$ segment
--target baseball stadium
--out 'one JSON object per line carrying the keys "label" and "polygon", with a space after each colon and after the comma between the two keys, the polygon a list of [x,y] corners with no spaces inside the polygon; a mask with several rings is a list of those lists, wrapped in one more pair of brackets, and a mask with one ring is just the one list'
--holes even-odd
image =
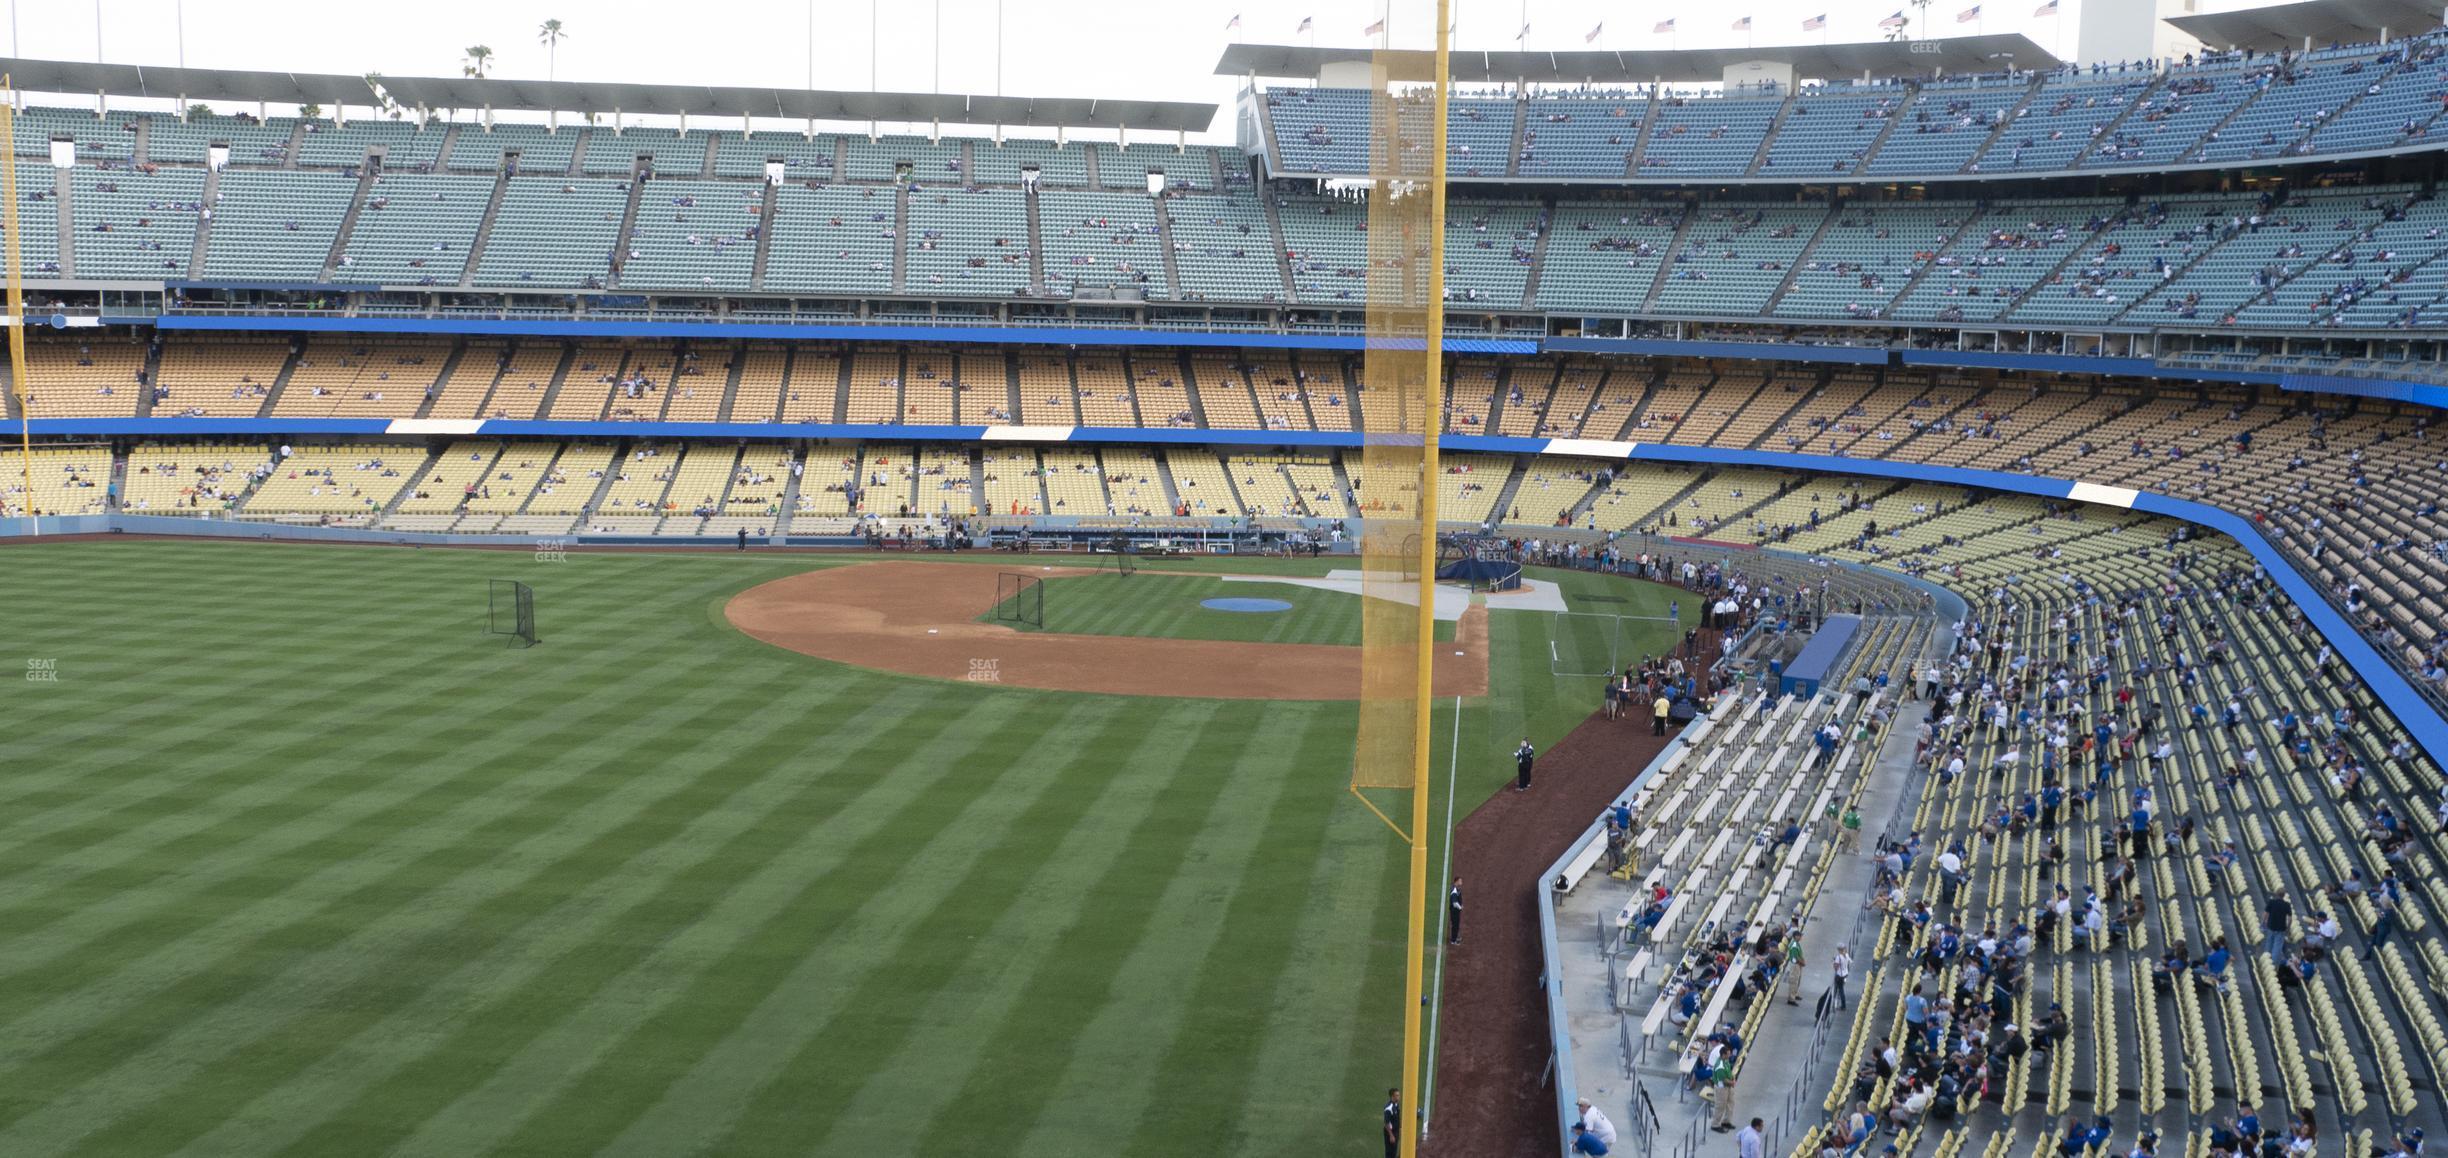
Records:
{"label": "baseball stadium", "polygon": [[2412,0],[1954,0],[1692,11],[1572,0],[1234,0],[746,4],[725,29],[656,7],[443,4],[431,23],[303,5],[105,0],[12,16],[0,125],[9,332],[0,539],[0,1155],[1433,1155],[1439,1158],[2418,1158],[2448,1112],[2448,514],[2448,26]]}

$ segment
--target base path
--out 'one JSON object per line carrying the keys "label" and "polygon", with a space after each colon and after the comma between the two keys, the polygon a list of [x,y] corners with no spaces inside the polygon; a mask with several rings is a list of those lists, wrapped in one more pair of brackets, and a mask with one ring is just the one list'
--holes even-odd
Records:
{"label": "base path", "polygon": [[[886,561],[815,570],[758,585],[734,596],[725,607],[728,620],[753,638],[819,658],[905,674],[1092,693],[1220,698],[1326,700],[1359,698],[1361,647],[1018,632],[999,624],[977,622],[998,603],[998,568],[985,565]],[[1455,641],[1438,644],[1434,662],[1435,696],[1483,696],[1487,689],[1487,612],[1475,607],[1457,625]],[[1095,574],[1085,569],[1030,567],[1028,573],[1041,578]],[[1140,572],[1132,582],[1167,582],[1169,572]]]}

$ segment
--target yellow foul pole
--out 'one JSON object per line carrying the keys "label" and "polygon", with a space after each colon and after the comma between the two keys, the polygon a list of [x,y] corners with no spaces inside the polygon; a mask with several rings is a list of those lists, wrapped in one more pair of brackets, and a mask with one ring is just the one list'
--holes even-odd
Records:
{"label": "yellow foul pole", "polygon": [[18,398],[20,415],[22,511],[29,518],[35,518],[30,452],[30,394],[25,355],[23,292],[13,117],[14,95],[12,77],[0,73],[0,147],[0,182],[0,198],[4,198],[7,260],[6,265],[6,302],[9,354],[13,388]]}
{"label": "yellow foul pole", "polygon": [[[1406,949],[1403,1051],[1406,1094],[1414,1107],[1423,1106],[1422,1020],[1428,899],[1427,884],[1431,733],[1438,511],[1439,439],[1444,418],[1442,344],[1447,164],[1447,120],[1450,79],[1450,0],[1437,0],[1431,126],[1425,306],[1427,421],[1423,423],[1417,573],[1417,656],[1410,839],[1409,937]],[[1401,1158],[1416,1158],[1421,1133],[1417,1127],[1403,1131]]]}

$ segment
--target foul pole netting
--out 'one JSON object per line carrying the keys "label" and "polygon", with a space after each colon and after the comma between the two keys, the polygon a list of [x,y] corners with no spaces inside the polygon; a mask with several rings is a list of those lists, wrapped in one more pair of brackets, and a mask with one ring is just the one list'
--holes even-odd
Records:
{"label": "foul pole netting", "polygon": [[[1361,213],[1366,224],[1365,315],[1366,345],[1356,412],[1364,435],[1355,485],[1361,511],[1363,664],[1352,791],[1406,840],[1411,856],[1402,1089],[1415,1107],[1422,1073],[1420,1022],[1427,901],[1427,773],[1433,642],[1438,433],[1443,423],[1441,325],[1450,0],[1387,0],[1380,21],[1371,27],[1370,175],[1355,192],[1366,204],[1341,211]],[[1371,799],[1369,790],[1409,791],[1407,828]],[[1402,1154],[1415,1154],[1419,1132],[1405,1131]]]}
{"label": "foul pole netting", "polygon": [[9,142],[11,147],[0,158],[0,200],[4,200],[5,258],[6,319],[11,387],[17,396],[20,419],[20,513],[31,519],[36,515],[35,496],[31,480],[30,439],[30,389],[25,354],[22,261],[14,140],[14,100],[13,77],[0,75],[0,142]]}

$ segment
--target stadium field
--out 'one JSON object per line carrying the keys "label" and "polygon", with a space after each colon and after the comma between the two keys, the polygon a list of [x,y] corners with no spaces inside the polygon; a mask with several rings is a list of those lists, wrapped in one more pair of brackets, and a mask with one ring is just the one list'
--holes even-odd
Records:
{"label": "stadium field", "polygon": [[[526,553],[188,542],[76,542],[11,548],[15,603],[6,652],[56,678],[8,682],[0,769],[0,1154],[891,1154],[984,1149],[1007,1153],[1374,1153],[1375,1106],[1396,1067],[1404,864],[1399,846],[1343,789],[1353,727],[1350,704],[1098,697],[901,678],[801,657],[739,635],[720,614],[729,594],[826,560],[722,554],[578,554],[556,563]],[[1491,697],[1434,723],[1462,812],[1505,780],[1519,734],[1549,742],[1587,714],[1595,686],[1551,677],[1543,615],[1494,616]],[[512,577],[535,586],[543,644],[522,651],[483,633],[485,580]],[[1640,584],[1567,574],[1567,582],[1647,597]]]}

